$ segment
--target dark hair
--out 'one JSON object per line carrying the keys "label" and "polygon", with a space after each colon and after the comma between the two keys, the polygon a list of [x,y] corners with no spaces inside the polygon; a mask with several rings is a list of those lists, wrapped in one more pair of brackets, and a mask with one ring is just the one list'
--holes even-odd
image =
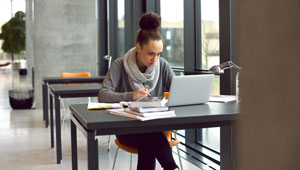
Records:
{"label": "dark hair", "polygon": [[163,39],[160,32],[161,21],[161,17],[159,15],[152,12],[151,12],[144,14],[141,18],[139,22],[140,30],[138,31],[137,40],[137,44],[138,42],[141,46],[142,47],[143,45],[148,43],[150,39],[153,40],[161,40]]}

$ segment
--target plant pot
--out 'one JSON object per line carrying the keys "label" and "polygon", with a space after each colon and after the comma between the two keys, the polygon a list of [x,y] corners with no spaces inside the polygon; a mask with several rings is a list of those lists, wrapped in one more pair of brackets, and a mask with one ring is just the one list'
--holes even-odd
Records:
{"label": "plant pot", "polygon": [[10,104],[13,109],[29,109],[31,108],[33,104],[33,100],[34,96],[33,97],[34,92],[33,89],[12,89],[14,90],[9,90],[9,98]]}
{"label": "plant pot", "polygon": [[19,75],[24,76],[22,75],[27,75],[27,69],[19,69]]}

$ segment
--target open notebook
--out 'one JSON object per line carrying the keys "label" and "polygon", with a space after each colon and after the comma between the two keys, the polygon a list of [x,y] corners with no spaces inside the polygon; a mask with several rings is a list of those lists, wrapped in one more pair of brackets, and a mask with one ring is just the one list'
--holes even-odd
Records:
{"label": "open notebook", "polygon": [[90,110],[105,109],[121,108],[122,107],[120,103],[97,103],[89,102],[88,105],[87,109]]}

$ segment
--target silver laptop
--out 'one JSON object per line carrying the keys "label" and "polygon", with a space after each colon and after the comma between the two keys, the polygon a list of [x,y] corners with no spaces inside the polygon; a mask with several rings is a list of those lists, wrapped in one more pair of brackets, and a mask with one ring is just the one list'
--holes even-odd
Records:
{"label": "silver laptop", "polygon": [[168,106],[176,106],[187,105],[198,104],[207,103],[209,100],[212,85],[214,77],[214,75],[212,74],[206,74],[204,75],[196,75],[178,76],[174,76],[171,83],[170,91],[168,101]]}

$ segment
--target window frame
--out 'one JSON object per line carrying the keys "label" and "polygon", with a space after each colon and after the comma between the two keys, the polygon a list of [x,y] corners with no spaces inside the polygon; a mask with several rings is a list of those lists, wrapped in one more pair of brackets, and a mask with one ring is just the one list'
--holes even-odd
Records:
{"label": "window frame", "polygon": [[107,14],[107,1],[105,0],[99,0],[97,1],[98,9],[98,32],[98,45],[99,43],[98,50],[98,74],[101,76],[105,75],[107,71],[107,61],[106,63],[103,57],[106,55],[108,55],[108,40],[107,19],[108,21]]}

